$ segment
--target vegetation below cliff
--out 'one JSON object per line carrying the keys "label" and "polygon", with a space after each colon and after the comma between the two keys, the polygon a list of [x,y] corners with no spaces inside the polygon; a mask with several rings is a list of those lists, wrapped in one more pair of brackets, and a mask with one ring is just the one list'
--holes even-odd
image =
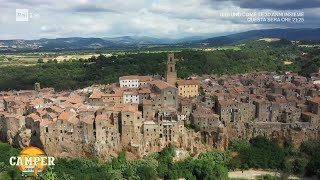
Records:
{"label": "vegetation below cliff", "polygon": [[[0,90],[25,89],[33,89],[34,82],[40,82],[43,87],[53,87],[58,90],[64,90],[75,89],[89,86],[95,83],[109,83],[118,81],[119,76],[128,75],[152,75],[157,74],[162,75],[165,70],[166,53],[155,52],[151,53],[134,53],[108,57],[102,56],[76,61],[64,62],[58,63],[54,60],[44,63],[41,60],[37,65],[23,66],[0,66]],[[316,71],[320,65],[319,50],[315,48],[299,47],[284,40],[270,43],[259,41],[245,41],[245,46],[239,46],[242,50],[235,50],[231,49],[203,51],[204,50],[184,50],[176,53],[176,57],[180,59],[177,64],[178,76],[184,78],[194,74],[202,75],[203,74],[232,74],[249,72],[257,70],[263,70],[283,72],[284,71],[291,71],[298,72],[303,75],[308,75]]]}
{"label": "vegetation below cliff", "polygon": [[[43,175],[42,179],[63,179],[68,180],[79,179],[88,180],[101,178],[106,179],[135,179],[148,180],[160,178],[167,179],[173,179],[184,178],[192,180],[228,179],[227,175],[229,170],[240,169],[242,170],[251,168],[260,169],[269,169],[281,172],[282,176],[288,176],[289,174],[308,175],[319,175],[320,171],[320,158],[318,153],[320,150],[320,141],[308,141],[303,144],[298,149],[293,147],[288,142],[282,146],[275,142],[262,137],[256,137],[249,141],[243,140],[233,141],[230,145],[229,151],[224,152],[216,151],[202,153],[196,158],[190,157],[186,159],[177,161],[173,161],[175,154],[175,149],[172,145],[164,149],[160,153],[156,153],[139,160],[131,161],[127,161],[125,157],[125,153],[119,153],[119,156],[110,162],[102,164],[94,160],[84,158],[64,159],[59,159],[55,161],[55,166],[47,169]],[[20,179],[20,171],[15,167],[8,166],[9,157],[18,154],[20,149],[13,148],[9,145],[4,143],[0,143],[0,148],[2,153],[0,156],[0,179]]]}

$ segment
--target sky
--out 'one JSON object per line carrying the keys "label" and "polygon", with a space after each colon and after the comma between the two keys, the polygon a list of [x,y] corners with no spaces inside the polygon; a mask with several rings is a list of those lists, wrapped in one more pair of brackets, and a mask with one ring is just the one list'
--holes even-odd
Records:
{"label": "sky", "polygon": [[[73,37],[101,37],[134,36],[148,36],[164,38],[180,38],[194,36],[214,36],[258,29],[285,28],[318,28],[320,23],[320,0],[50,0],[0,0],[0,39],[31,39],[50,38]],[[20,9],[27,9],[28,18],[22,21],[16,17],[21,18],[21,12],[26,13]],[[17,16],[17,11],[20,12]]]}

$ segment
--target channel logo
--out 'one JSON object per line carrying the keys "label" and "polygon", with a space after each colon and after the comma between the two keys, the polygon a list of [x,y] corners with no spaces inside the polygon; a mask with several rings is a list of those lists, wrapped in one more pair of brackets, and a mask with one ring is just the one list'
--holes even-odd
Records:
{"label": "channel logo", "polygon": [[40,149],[39,148],[30,146],[22,150],[17,157],[14,156],[10,158],[9,162],[11,166],[18,166],[19,170],[22,172],[22,176],[28,177],[32,176],[36,177],[37,176],[41,176],[42,172],[45,170],[46,166],[53,166],[54,164],[54,157],[50,157],[45,155],[45,153]]}

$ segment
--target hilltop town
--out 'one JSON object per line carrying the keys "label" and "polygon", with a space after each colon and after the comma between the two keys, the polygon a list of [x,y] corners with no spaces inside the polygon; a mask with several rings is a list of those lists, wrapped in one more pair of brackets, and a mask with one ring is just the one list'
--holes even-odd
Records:
{"label": "hilltop town", "polygon": [[174,54],[168,54],[165,77],[143,76],[132,75],[119,77],[119,82],[105,85],[95,85],[74,91],[55,92],[54,88],[41,88],[39,83],[35,83],[35,89],[15,91],[0,92],[0,140],[22,147],[33,146],[41,147],[48,154],[57,157],[71,157],[84,156],[96,158],[102,161],[106,161],[121,151],[125,151],[133,158],[140,158],[151,153],[159,151],[170,144],[174,144],[179,149],[189,152],[199,152],[214,149],[226,150],[231,139],[243,138],[247,139],[260,135],[278,140],[282,142],[289,142],[298,147],[303,141],[320,138],[319,128],[320,112],[320,72],[312,74],[310,79],[294,73],[279,74],[272,72],[257,72],[237,75],[223,76],[213,75],[193,76],[188,79],[177,79],[176,63],[180,59],[175,59]]}

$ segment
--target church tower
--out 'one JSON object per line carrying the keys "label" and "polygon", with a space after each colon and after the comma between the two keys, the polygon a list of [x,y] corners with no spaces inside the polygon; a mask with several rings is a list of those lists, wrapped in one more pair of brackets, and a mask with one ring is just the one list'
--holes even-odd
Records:
{"label": "church tower", "polygon": [[40,85],[40,83],[35,83],[34,86],[35,87],[35,91],[39,92],[41,90]]}
{"label": "church tower", "polygon": [[175,86],[176,86],[177,78],[177,74],[175,66],[176,64],[176,59],[174,59],[174,53],[170,53],[168,54],[167,65],[167,69],[165,74],[165,78],[166,82],[167,82],[172,85]]}

